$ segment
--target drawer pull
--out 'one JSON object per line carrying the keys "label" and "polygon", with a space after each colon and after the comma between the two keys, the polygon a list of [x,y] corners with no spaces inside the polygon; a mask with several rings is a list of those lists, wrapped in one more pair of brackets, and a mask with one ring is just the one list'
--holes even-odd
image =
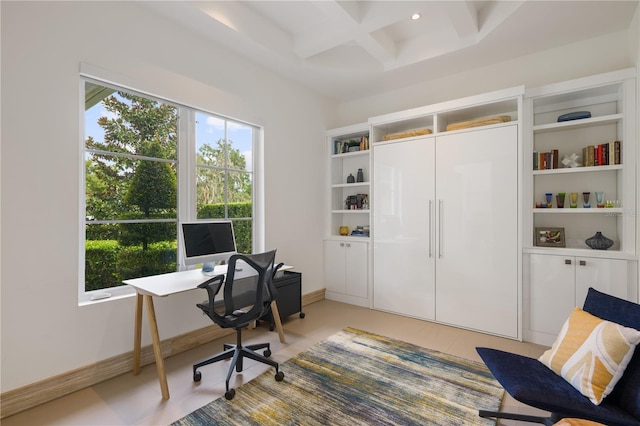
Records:
{"label": "drawer pull", "polygon": [[572,263],[571,259],[565,259],[565,264],[567,265],[571,265]]}
{"label": "drawer pull", "polygon": [[580,260],[579,263],[580,266],[586,266],[586,261],[584,260]]}

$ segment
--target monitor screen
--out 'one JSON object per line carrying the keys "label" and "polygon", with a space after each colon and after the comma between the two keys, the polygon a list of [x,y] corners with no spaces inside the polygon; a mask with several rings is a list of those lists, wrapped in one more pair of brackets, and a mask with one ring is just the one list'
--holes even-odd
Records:
{"label": "monitor screen", "polygon": [[232,222],[230,221],[199,221],[201,222],[182,223],[182,233],[184,246],[185,260],[185,265],[192,265],[202,263],[210,263],[228,259],[231,255],[236,253],[236,248]]}

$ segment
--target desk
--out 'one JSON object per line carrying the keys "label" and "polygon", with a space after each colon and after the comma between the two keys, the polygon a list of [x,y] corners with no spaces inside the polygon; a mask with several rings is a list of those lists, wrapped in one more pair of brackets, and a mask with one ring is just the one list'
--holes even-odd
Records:
{"label": "desk", "polygon": [[[226,274],[227,268],[226,264],[216,266],[212,275],[204,275],[200,269],[169,273],[133,279],[124,280],[123,283],[127,284],[134,288],[137,293],[134,331],[133,374],[136,375],[140,373],[140,364],[141,346],[143,299],[146,301],[148,322],[153,343],[153,347],[157,370],[163,399],[170,399],[164,364],[153,301],[153,296],[164,297],[179,293],[196,289],[198,285],[215,275]],[[284,336],[276,302],[272,301],[271,307],[276,321],[276,326],[281,342],[285,343]],[[285,266],[280,269],[290,269],[292,266]],[[237,272],[236,276],[243,274]]]}

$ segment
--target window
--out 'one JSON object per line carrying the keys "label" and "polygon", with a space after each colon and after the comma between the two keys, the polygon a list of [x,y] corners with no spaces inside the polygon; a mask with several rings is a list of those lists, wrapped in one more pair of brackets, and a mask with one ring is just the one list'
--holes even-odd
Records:
{"label": "window", "polygon": [[238,252],[253,252],[254,230],[253,151],[259,128],[89,79],[84,79],[84,189],[85,223],[84,279],[79,288],[81,302],[106,289],[113,294],[128,288],[121,283],[126,279],[176,271],[182,260],[177,243],[178,222],[199,219],[223,218],[233,220]]}
{"label": "window", "polygon": [[253,127],[207,114],[198,112],[196,116],[196,167],[197,219],[232,219],[238,251],[242,253],[252,253],[253,181],[252,163]]}

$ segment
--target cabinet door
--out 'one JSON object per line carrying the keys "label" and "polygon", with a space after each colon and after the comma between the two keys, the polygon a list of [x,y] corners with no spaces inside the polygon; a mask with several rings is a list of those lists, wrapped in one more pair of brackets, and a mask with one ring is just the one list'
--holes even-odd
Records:
{"label": "cabinet door", "polygon": [[629,300],[631,296],[628,291],[627,260],[611,259],[587,258],[582,257],[577,258],[576,273],[576,306],[582,307],[586,298],[589,286],[597,290],[624,299]]}
{"label": "cabinet door", "polygon": [[435,312],[434,227],[434,200],[435,178],[434,139],[434,137],[396,143],[392,142],[374,146],[374,166],[373,259],[373,304],[375,308],[421,318],[433,320]]}
{"label": "cabinet door", "polygon": [[368,244],[365,242],[345,242],[345,253],[346,267],[345,278],[346,294],[367,299],[368,291]]}
{"label": "cabinet door", "polygon": [[436,137],[436,184],[438,241],[436,263],[436,320],[442,322],[511,337],[518,337],[518,147],[517,125],[511,125],[441,136]]}
{"label": "cabinet door", "polygon": [[555,336],[559,333],[562,326],[575,306],[575,258],[570,256],[546,255],[530,254],[530,283],[529,290],[530,294],[529,325],[530,330]]}
{"label": "cabinet door", "polygon": [[344,241],[330,240],[324,240],[324,266],[325,286],[326,290],[344,294],[346,292],[345,275],[345,245]]}

